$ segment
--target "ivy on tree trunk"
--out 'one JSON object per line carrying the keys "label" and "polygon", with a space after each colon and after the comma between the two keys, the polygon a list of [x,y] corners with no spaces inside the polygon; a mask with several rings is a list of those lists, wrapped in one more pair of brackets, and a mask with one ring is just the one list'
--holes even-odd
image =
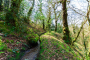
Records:
{"label": "ivy on tree trunk", "polygon": [[67,44],[71,44],[71,39],[70,38],[68,25],[67,20],[67,9],[66,4],[66,0],[63,0],[62,4],[63,10],[63,33],[64,37],[63,35],[63,41],[64,39]]}

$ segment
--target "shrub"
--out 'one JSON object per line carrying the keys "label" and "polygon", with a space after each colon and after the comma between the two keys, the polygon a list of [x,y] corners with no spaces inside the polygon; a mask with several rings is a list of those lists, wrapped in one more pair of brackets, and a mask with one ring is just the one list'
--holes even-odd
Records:
{"label": "shrub", "polygon": [[8,49],[8,52],[12,52],[12,49]]}
{"label": "shrub", "polygon": [[2,40],[0,38],[0,47],[2,44]]}
{"label": "shrub", "polygon": [[14,43],[14,41],[12,40],[10,40],[10,43]]}
{"label": "shrub", "polygon": [[2,42],[1,38],[0,41],[0,50],[6,50],[7,48],[6,44]]}
{"label": "shrub", "polygon": [[39,40],[39,36],[36,34],[29,34],[25,37],[27,38],[27,42],[28,44],[33,46],[36,45],[38,40]]}
{"label": "shrub", "polygon": [[0,39],[2,39],[2,36],[0,36]]}

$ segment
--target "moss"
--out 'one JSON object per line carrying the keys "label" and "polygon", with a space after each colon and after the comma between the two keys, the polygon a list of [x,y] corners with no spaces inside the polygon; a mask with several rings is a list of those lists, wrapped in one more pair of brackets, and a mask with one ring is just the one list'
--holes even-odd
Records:
{"label": "moss", "polygon": [[0,52],[0,54],[4,53],[5,52]]}
{"label": "moss", "polygon": [[0,39],[2,39],[2,36],[0,36]]}
{"label": "moss", "polygon": [[6,40],[6,43],[10,43],[10,41],[8,40]]}
{"label": "moss", "polygon": [[2,44],[2,40],[0,38],[0,47]]}
{"label": "moss", "polygon": [[12,52],[12,49],[7,49],[8,52]]}
{"label": "moss", "polygon": [[10,43],[14,43],[14,41],[12,40],[10,40]]}
{"label": "moss", "polygon": [[39,36],[36,34],[35,33],[32,28],[28,28],[26,39],[27,39],[28,45],[37,45],[37,41],[39,40]]}
{"label": "moss", "polygon": [[6,44],[2,42],[1,38],[0,41],[0,50],[6,50],[7,48]]}

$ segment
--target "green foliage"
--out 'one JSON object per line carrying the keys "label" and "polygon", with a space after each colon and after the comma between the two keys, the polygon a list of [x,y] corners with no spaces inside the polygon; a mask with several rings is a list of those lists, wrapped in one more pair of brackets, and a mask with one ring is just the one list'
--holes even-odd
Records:
{"label": "green foliage", "polygon": [[2,39],[2,36],[0,36],[0,39]]}
{"label": "green foliage", "polygon": [[8,54],[7,58],[10,58],[7,60],[20,60],[20,57],[24,55],[24,53],[18,52],[14,53],[15,55],[15,57],[10,57]]}
{"label": "green foliage", "polygon": [[7,32],[6,25],[5,27],[4,22],[0,21],[0,32]]}
{"label": "green foliage", "polygon": [[16,48],[11,51],[14,53],[18,53],[19,51],[19,49],[16,49]]}
{"label": "green foliage", "polygon": [[63,31],[63,27],[59,26],[61,27],[57,27],[57,31],[58,33],[62,33]]}
{"label": "green foliage", "polygon": [[22,47],[22,50],[25,50],[25,47]]}
{"label": "green foliage", "polygon": [[63,32],[63,28],[60,24],[59,22],[57,26],[57,31],[58,33],[62,33]]}
{"label": "green foliage", "polygon": [[26,36],[28,43],[37,43],[38,39],[39,41],[39,36],[38,35],[33,33],[34,34],[29,34]]}
{"label": "green foliage", "polygon": [[31,44],[36,44],[39,39],[39,36],[36,34],[35,33],[32,28],[29,28],[28,32],[27,30],[27,34],[26,38],[28,43]]}
{"label": "green foliage", "polygon": [[24,43],[23,44],[28,47],[29,47],[28,44]]}
{"label": "green foliage", "polygon": [[6,43],[10,43],[10,42],[7,38]]}
{"label": "green foliage", "polygon": [[0,12],[0,20],[4,21],[5,19],[5,13],[4,12]]}
{"label": "green foliage", "polygon": [[12,49],[7,49],[8,52],[12,52]]}
{"label": "green foliage", "polygon": [[14,41],[12,40],[10,40],[10,43],[14,43]]}
{"label": "green foliage", "polygon": [[6,43],[14,43],[14,41],[12,40],[8,40],[7,38]]}
{"label": "green foliage", "polygon": [[1,38],[0,41],[0,50],[6,50],[7,48],[6,44],[2,42]]}
{"label": "green foliage", "polygon": [[0,54],[4,53],[5,52],[0,52]]}
{"label": "green foliage", "polygon": [[2,40],[0,38],[0,47],[2,44]]}
{"label": "green foliage", "polygon": [[46,20],[46,17],[42,14],[44,13],[38,12],[37,11],[34,17],[34,20],[37,21],[41,21],[42,23],[43,19]]}
{"label": "green foliage", "polygon": [[3,36],[8,36],[6,35],[10,34],[14,35],[14,29],[15,31],[14,27],[7,26],[5,22],[1,21],[0,22],[0,32],[1,32],[5,35]]}
{"label": "green foliage", "polygon": [[13,26],[13,21],[15,23],[13,15],[13,13],[11,13],[11,10],[8,10],[5,17],[5,21],[7,25],[12,26]]}
{"label": "green foliage", "polygon": [[[24,53],[23,52],[19,52],[21,51],[17,48],[13,48],[15,49],[8,49],[9,52],[14,52],[12,53],[16,56],[12,57],[9,55],[7,56],[8,60],[20,60],[20,57],[24,55]],[[24,48],[23,47],[23,49],[24,49]]]}

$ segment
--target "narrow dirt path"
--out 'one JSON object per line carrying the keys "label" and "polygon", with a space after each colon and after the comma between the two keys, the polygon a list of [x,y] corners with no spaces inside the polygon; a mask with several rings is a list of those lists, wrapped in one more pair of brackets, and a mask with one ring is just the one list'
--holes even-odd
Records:
{"label": "narrow dirt path", "polygon": [[39,54],[40,48],[40,42],[38,40],[38,45],[35,47],[25,52],[25,55],[20,59],[23,60],[35,60],[38,54]]}

